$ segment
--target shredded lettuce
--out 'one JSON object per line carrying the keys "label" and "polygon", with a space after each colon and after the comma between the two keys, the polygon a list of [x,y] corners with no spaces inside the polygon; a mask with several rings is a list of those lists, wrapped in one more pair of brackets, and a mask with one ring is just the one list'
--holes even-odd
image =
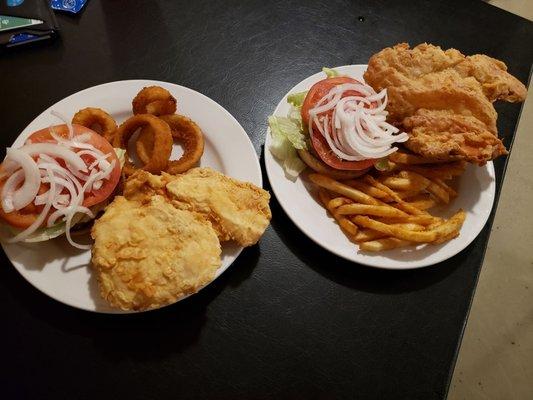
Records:
{"label": "shredded lettuce", "polygon": [[125,163],[126,159],[125,161],[126,150],[124,149],[118,148],[114,148],[114,150],[120,163],[121,167],[123,167]]}
{"label": "shredded lettuce", "polygon": [[284,117],[270,116],[268,120],[273,139],[287,139],[295,149],[303,149],[307,148],[305,137],[302,131],[301,119],[299,119]]}
{"label": "shredded lettuce", "polygon": [[389,161],[387,157],[381,159],[374,164],[374,167],[378,170],[383,172],[390,171],[393,169],[393,166]]}
{"label": "shredded lettuce", "polygon": [[[23,241],[28,242],[39,242],[49,240],[57,237],[65,233],[66,229],[66,223],[62,222],[53,226],[49,228],[41,228],[36,231],[29,237]],[[21,232],[17,231],[12,233],[15,235]],[[11,230],[15,231],[14,229]]]}
{"label": "shredded lettuce", "polygon": [[305,169],[306,165],[300,159],[297,153],[296,149],[303,149],[307,148],[305,137],[302,131],[301,119],[282,117],[270,116],[268,119],[272,137],[272,143],[269,149],[274,156],[281,161],[286,175],[290,180],[295,180],[300,173]]}
{"label": "shredded lettuce", "polygon": [[[301,172],[306,168],[306,164],[299,158],[297,150],[302,149],[307,149],[306,138],[306,127],[302,127],[301,108],[308,92],[304,91],[290,94],[287,98],[287,102],[292,106],[287,117],[270,116],[268,120],[272,137],[272,143],[269,150],[282,164],[284,170],[287,177],[294,181]],[[341,75],[336,70],[324,67],[322,70],[329,78]]]}
{"label": "shredded lettuce", "polygon": [[340,76],[339,72],[333,69],[325,67],[323,67],[322,71],[325,73],[328,78],[330,78]]}
{"label": "shredded lettuce", "polygon": [[308,92],[309,91],[303,91],[305,92],[301,92],[290,94],[287,98],[287,102],[293,106],[298,108],[302,107],[303,103]]}

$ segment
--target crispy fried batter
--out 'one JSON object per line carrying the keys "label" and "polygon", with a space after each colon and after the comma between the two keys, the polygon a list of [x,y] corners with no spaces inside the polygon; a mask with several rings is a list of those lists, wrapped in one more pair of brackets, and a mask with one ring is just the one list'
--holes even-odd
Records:
{"label": "crispy fried batter", "polygon": [[166,187],[174,205],[180,208],[191,210],[202,214],[210,221],[217,232],[221,241],[233,240],[244,246],[250,246],[257,242],[267,227],[271,218],[271,212],[268,204],[270,197],[268,192],[248,182],[242,182],[226,176],[209,168],[194,168],[184,174],[175,176]]}
{"label": "crispy fried batter", "polygon": [[197,291],[212,280],[217,269],[221,263],[221,249],[216,233],[209,222],[196,213],[177,209],[161,196],[155,195],[145,203],[129,200],[121,196],[115,198],[102,217],[96,221],[92,230],[92,236],[95,240],[92,256],[92,264],[97,274],[102,296],[113,306],[126,310],[140,310],[157,308],[174,302],[180,298]]}
{"label": "crispy fried batter", "polygon": [[501,100],[509,102],[521,102],[525,100],[527,93],[525,86],[517,79],[507,72],[507,66],[503,62],[485,55],[477,54],[464,58],[466,59],[453,68],[463,77],[473,77],[481,84],[484,94],[490,101]]}
{"label": "crispy fried batter", "polygon": [[447,110],[433,110],[419,109],[414,115],[404,119],[403,125],[410,133],[410,140],[404,145],[416,153],[423,154],[427,157],[450,160],[455,159],[467,159],[481,164],[487,160],[493,159],[501,155],[508,154],[500,139],[487,129],[485,125],[477,119],[471,116],[463,116]]}
{"label": "crispy fried batter", "polygon": [[406,145],[412,150],[426,157],[436,157],[443,160],[461,159],[480,164],[506,153],[502,143],[497,137],[496,119],[497,114],[492,104],[494,100],[503,100],[511,102],[523,101],[527,93],[523,84],[508,73],[504,63],[484,55],[465,56],[455,49],[443,50],[439,47],[424,43],[410,49],[409,44],[404,43],[382,50],[371,58],[364,79],[376,90],[387,89],[389,100],[388,109],[391,122],[403,127],[412,136]]}
{"label": "crispy fried batter", "polygon": [[117,196],[91,230],[95,241],[91,260],[97,273],[102,295],[111,305],[127,310],[132,309],[136,310],[156,308],[171,303],[188,294],[193,293],[213,279],[215,272],[220,265],[220,241],[234,240],[244,246],[255,244],[268,226],[271,216],[268,203],[270,196],[268,192],[252,184],[235,180],[208,168],[195,168],[182,175],[153,175],[143,170],[136,170],[124,183],[123,196]]}

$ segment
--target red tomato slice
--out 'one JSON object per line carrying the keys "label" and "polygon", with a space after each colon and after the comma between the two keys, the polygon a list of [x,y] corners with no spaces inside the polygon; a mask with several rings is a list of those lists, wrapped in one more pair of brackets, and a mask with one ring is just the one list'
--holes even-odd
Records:
{"label": "red tomato slice", "polygon": [[[340,159],[331,149],[325,139],[317,129],[313,126],[313,133],[310,132],[311,140],[314,149],[322,161],[333,168],[341,170],[361,170],[371,167],[377,160],[372,159],[360,161],[348,161]],[[308,126],[309,120],[309,110],[315,107],[319,100],[325,96],[333,87],[347,83],[353,83],[357,84],[361,83],[352,77],[339,77],[327,78],[314,84],[308,92],[301,109],[301,115],[304,126]],[[360,92],[354,91],[347,91],[342,97],[362,95]]]}
{"label": "red tomato slice", "polygon": [[370,159],[359,161],[349,161],[341,160],[331,149],[325,138],[319,132],[315,132],[311,137],[311,143],[316,152],[320,157],[322,161],[333,168],[341,170],[362,170],[373,166],[378,160],[374,159]]}
{"label": "red tomato slice", "polygon": [[[99,134],[85,127],[77,125],[73,125],[75,136],[86,133],[90,134],[90,138],[84,142],[92,145],[105,154],[111,154],[107,159],[110,163],[115,159],[115,167],[110,175],[108,179],[104,180],[101,188],[92,192],[86,193],[82,205],[86,207],[90,207],[103,201],[109,197],[115,189],[120,179],[121,173],[121,165],[111,144]],[[12,226],[23,229],[29,227],[36,219],[43,207],[30,205],[18,211],[7,213],[0,206],[0,217]],[[47,142],[55,142],[47,128],[34,132],[29,138],[32,143]],[[68,129],[66,125],[60,125],[54,127],[55,132],[61,136],[68,137]],[[94,161],[91,157],[83,155],[82,158],[88,165]],[[40,191],[42,193],[48,189],[48,185],[42,184]],[[0,182],[0,193],[4,185],[5,180]]]}

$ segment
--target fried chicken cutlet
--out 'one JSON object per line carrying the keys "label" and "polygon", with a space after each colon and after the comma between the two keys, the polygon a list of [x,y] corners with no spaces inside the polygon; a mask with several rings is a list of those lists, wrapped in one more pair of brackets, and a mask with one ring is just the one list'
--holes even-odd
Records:
{"label": "fried chicken cutlet", "polygon": [[94,241],[92,261],[100,286],[102,296],[113,306],[126,310],[141,310],[162,307],[198,290],[212,280],[216,271],[221,264],[220,256],[221,252],[220,242],[232,240],[244,246],[256,244],[270,222],[269,193],[255,185],[230,178],[208,168],[197,168],[180,175],[154,175],[142,170],[135,171],[124,183],[123,196],[117,196],[91,230]]}
{"label": "fried chicken cutlet", "polygon": [[174,302],[178,299],[195,292],[212,280],[216,271],[221,264],[221,247],[215,231],[210,224],[201,215],[174,208],[163,196],[155,195],[145,202],[130,200],[118,195],[100,218],[96,221],[92,229],[92,236],[95,241],[92,252],[92,262],[100,287],[102,297],[112,306],[125,310],[141,310],[157,308]]}
{"label": "fried chicken cutlet", "polygon": [[403,128],[411,137],[405,144],[409,149],[423,156],[444,160],[462,160],[482,164],[507,152],[497,134],[496,122],[497,114],[492,103],[497,100],[512,102],[524,101],[527,91],[523,84],[507,72],[507,68],[504,63],[484,55],[465,56],[456,49],[443,50],[439,47],[423,43],[411,49],[408,44],[402,43],[391,48],[387,48],[372,56],[364,76],[366,82],[378,91],[387,88],[389,103],[387,108],[391,122]]}
{"label": "fried chicken cutlet", "polygon": [[124,187],[124,196],[129,199],[143,200],[157,194],[162,194],[177,208],[196,212],[204,216],[212,225],[222,242],[232,240],[243,246],[250,246],[257,242],[269,224],[271,217],[269,205],[270,193],[250,183],[240,181],[224,175],[209,168],[193,168],[185,173],[177,175],[162,174],[158,176],[139,170],[126,181]]}
{"label": "fried chicken cutlet", "polygon": [[183,174],[175,176],[166,186],[168,192],[172,200],[173,205],[179,208],[194,211],[203,215],[211,222],[221,241],[233,240],[243,246],[249,246],[257,243],[268,225],[271,218],[269,203],[270,196],[268,192],[248,182],[242,182],[224,175],[209,168],[194,168]]}

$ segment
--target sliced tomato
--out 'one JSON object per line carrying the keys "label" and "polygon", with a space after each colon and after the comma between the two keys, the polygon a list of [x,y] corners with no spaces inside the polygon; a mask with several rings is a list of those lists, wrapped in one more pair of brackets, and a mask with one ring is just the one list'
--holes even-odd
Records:
{"label": "sliced tomato", "polygon": [[315,132],[311,137],[311,143],[316,152],[320,157],[322,161],[333,168],[341,170],[349,170],[356,171],[365,169],[373,166],[378,160],[374,159],[370,159],[359,161],[348,161],[342,160],[332,151],[324,137],[319,132]]}
{"label": "sliced tomato", "polygon": [[[105,154],[109,154],[107,160],[110,162],[115,161],[115,167],[109,177],[104,180],[100,189],[85,193],[85,197],[82,204],[87,208],[102,202],[112,194],[116,187],[120,179],[121,173],[121,168],[120,163],[112,146],[107,140],[97,133],[85,127],[77,125],[73,125],[74,131],[74,136],[87,133],[91,136],[85,142],[92,145]],[[39,214],[42,210],[42,206],[37,207],[32,204],[18,211],[7,213],[0,206],[0,217],[12,226],[23,229],[29,227],[36,219]],[[55,142],[48,129],[46,128],[35,132],[27,138],[33,143],[46,142]],[[68,137],[68,129],[66,125],[54,126],[54,131],[61,136]],[[82,158],[88,166],[94,161],[90,156],[83,155]],[[48,190],[48,185],[43,184],[40,189],[40,194]],[[0,182],[0,193],[4,185],[5,180]]]}
{"label": "sliced tomato", "polygon": [[[36,206],[31,204],[19,210],[8,213],[5,213],[2,207],[0,205],[0,217],[4,220],[9,224],[14,227],[24,229],[32,225],[44,207],[45,206]],[[39,194],[45,193],[48,189],[47,185],[42,184],[39,190]],[[2,190],[5,183],[5,179],[0,182],[0,194]]]}
{"label": "sliced tomato", "polygon": [[[361,170],[371,167],[377,160],[372,159],[360,161],[348,161],[340,159],[331,149],[327,142],[318,130],[313,125],[313,132],[310,132],[311,140],[314,149],[322,161],[333,168],[341,170]],[[334,87],[342,84],[349,83],[359,84],[360,82],[353,78],[341,76],[339,77],[327,78],[314,84],[308,92],[302,106],[301,113],[302,119],[304,126],[308,126],[309,122],[309,111]],[[348,91],[342,96],[361,96],[362,94],[356,91]]]}

